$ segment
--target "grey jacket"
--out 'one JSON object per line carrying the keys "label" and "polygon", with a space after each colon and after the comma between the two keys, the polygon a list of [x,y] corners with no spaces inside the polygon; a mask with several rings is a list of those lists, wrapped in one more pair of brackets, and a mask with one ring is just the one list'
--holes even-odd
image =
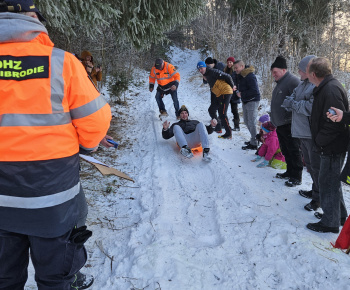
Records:
{"label": "grey jacket", "polygon": [[287,96],[290,96],[295,88],[299,85],[300,81],[296,76],[287,71],[281,79],[277,81],[277,84],[272,93],[271,105],[271,109],[270,120],[276,127],[284,125],[291,123],[292,113],[287,111],[283,108],[281,106]]}
{"label": "grey jacket", "polygon": [[296,138],[300,138],[311,139],[311,135],[310,122],[309,118],[311,115],[313,100],[313,90],[315,86],[306,79],[299,84],[294,90],[291,96],[286,98],[282,105],[286,110],[292,112],[292,126],[291,124],[292,137]]}

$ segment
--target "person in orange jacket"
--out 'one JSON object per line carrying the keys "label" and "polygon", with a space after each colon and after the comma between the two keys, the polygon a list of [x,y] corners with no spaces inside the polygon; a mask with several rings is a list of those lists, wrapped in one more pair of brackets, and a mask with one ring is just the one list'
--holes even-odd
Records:
{"label": "person in orange jacket", "polygon": [[81,53],[81,59],[83,66],[84,64],[85,69],[91,78],[93,82],[97,89],[97,82],[102,80],[102,69],[99,65],[95,67],[92,54],[88,51],[86,50]]}
{"label": "person in orange jacket", "polygon": [[157,92],[155,97],[158,105],[161,116],[168,116],[163,100],[164,95],[171,94],[177,119],[179,119],[179,103],[177,95],[177,89],[179,85],[180,79],[180,74],[178,73],[173,65],[169,63],[164,61],[164,60],[160,58],[155,60],[155,64],[152,68],[150,73],[149,80],[149,91],[152,92],[154,88],[155,82],[156,80],[158,84]]}
{"label": "person in orange jacket", "polygon": [[87,207],[79,176],[79,150],[93,151],[106,135],[111,119],[110,107],[93,85],[80,62],[71,54],[55,47],[48,36],[46,28],[39,20],[45,20],[31,0],[4,0],[0,4],[0,139],[0,222],[0,289],[23,289],[27,279],[27,269],[30,255],[35,271],[35,279],[39,289],[70,289],[76,274],[85,263],[87,258],[84,242],[91,236],[91,232],[77,222],[86,214]]}

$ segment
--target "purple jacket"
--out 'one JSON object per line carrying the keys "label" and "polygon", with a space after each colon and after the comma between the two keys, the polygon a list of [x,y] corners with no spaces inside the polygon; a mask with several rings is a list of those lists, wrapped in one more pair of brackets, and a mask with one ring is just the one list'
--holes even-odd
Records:
{"label": "purple jacket", "polygon": [[278,139],[276,131],[272,131],[267,134],[264,135],[264,141],[258,152],[258,155],[262,157],[266,157],[264,158],[269,161],[274,158],[275,159],[285,162],[285,158],[282,153],[283,152],[280,152],[275,155],[276,151],[280,148]]}

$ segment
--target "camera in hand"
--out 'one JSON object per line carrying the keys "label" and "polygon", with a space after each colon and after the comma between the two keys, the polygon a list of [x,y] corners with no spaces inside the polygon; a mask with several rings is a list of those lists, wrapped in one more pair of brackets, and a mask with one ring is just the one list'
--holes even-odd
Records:
{"label": "camera in hand", "polygon": [[100,69],[101,67],[101,65],[97,65],[97,68]]}

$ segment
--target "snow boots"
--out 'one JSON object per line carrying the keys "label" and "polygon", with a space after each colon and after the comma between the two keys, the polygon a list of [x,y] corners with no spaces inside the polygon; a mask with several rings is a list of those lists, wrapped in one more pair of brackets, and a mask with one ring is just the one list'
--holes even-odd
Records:
{"label": "snow boots", "polygon": [[182,147],[180,151],[180,152],[184,157],[188,158],[192,158],[194,156],[190,148],[186,145]]}
{"label": "snow boots", "polygon": [[73,290],[74,289],[78,290],[83,289],[87,289],[92,285],[94,281],[94,277],[93,276],[88,274],[84,274],[79,271],[79,272],[75,274],[75,279],[71,286]]}
{"label": "snow boots", "polygon": [[210,160],[211,162],[211,157],[209,155],[210,148],[204,148],[203,151],[203,161],[209,162]]}

